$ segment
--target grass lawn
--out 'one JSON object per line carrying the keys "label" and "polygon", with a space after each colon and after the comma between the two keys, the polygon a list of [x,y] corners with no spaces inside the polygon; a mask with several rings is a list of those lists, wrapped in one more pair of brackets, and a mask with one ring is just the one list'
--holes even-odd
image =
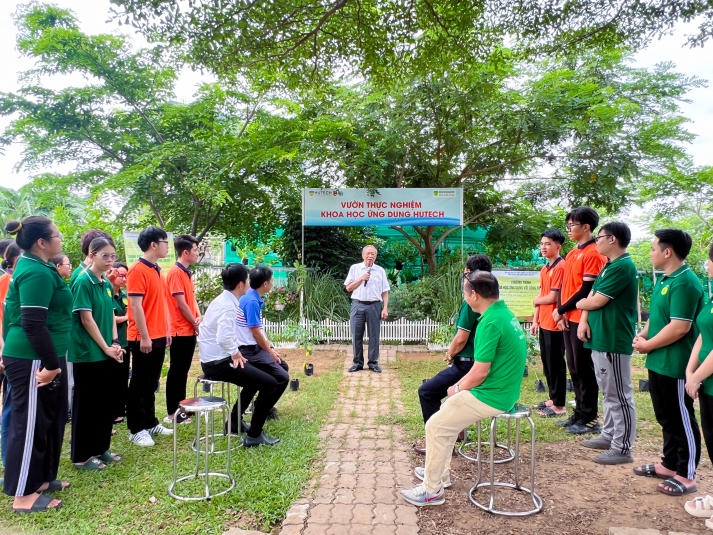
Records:
{"label": "grass lawn", "polygon": [[[279,420],[267,423],[266,430],[271,436],[280,437],[282,441],[277,447],[241,448],[233,451],[231,463],[236,485],[232,491],[209,502],[179,502],[168,496],[167,489],[172,477],[173,438],[169,436],[154,437],[157,445],[151,448],[133,446],[128,441],[128,432],[124,423],[116,427],[118,432],[112,441],[112,451],[123,454],[123,460],[100,472],[75,470],[69,459],[69,424],[67,430],[59,476],[72,482],[71,489],[56,494],[64,503],[60,510],[21,516],[11,511],[11,497],[5,497],[5,506],[0,508],[0,533],[107,534],[128,533],[219,534],[231,526],[267,531],[281,522],[292,503],[302,495],[305,486],[314,475],[314,462],[319,459],[319,431],[337,395],[343,360],[341,355],[328,370],[321,365],[320,373],[308,378],[300,371],[301,359],[288,359],[293,368],[291,375],[300,377],[300,389],[295,392],[288,389],[278,404]],[[194,466],[194,458],[189,446],[194,434],[194,425],[181,425],[179,429],[179,450],[185,452],[179,458],[179,475],[190,474]],[[163,381],[157,397],[157,417],[165,416]],[[189,381],[189,393],[200,367],[195,363]],[[215,455],[216,459],[224,462],[222,455]]]}

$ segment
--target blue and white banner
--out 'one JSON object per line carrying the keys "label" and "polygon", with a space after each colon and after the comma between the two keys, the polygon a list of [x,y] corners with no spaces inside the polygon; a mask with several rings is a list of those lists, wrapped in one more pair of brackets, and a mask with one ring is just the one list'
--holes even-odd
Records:
{"label": "blue and white banner", "polygon": [[453,226],[460,226],[463,220],[462,207],[462,188],[384,188],[375,190],[361,189],[330,189],[304,188],[303,193],[303,226],[388,226],[392,225]]}

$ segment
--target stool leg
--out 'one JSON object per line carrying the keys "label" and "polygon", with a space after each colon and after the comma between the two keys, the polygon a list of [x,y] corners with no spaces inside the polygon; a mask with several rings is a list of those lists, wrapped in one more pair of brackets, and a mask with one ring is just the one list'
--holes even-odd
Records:
{"label": "stool leg", "polygon": [[206,418],[206,430],[204,456],[204,468],[205,490],[205,497],[208,501],[210,498],[209,475],[209,439],[212,443],[212,437],[209,437],[209,419],[212,423],[212,412],[214,411],[209,411],[210,418]]}
{"label": "stool leg", "polygon": [[223,412],[227,417],[227,423],[228,433],[227,437],[226,466],[226,473],[231,476],[230,468],[231,456],[231,440],[232,434],[230,413],[231,409],[231,405],[226,403],[223,407]]}
{"label": "stool leg", "polygon": [[[515,487],[518,491],[520,488],[519,467],[520,463],[519,451],[520,445],[520,418],[517,418],[515,422],[515,446],[514,469],[514,481]],[[508,420],[508,424],[510,423]]]}
{"label": "stool leg", "polygon": [[496,441],[497,423],[497,418],[493,417],[491,421],[490,436],[490,455],[489,459],[490,481],[490,494],[489,509],[491,512],[494,508],[495,489],[494,470],[495,465],[494,460],[494,453]]}
{"label": "stool leg", "polygon": [[535,433],[535,426],[534,422],[532,418],[528,416],[528,420],[531,430],[531,444],[530,467],[530,488],[534,506],[539,510],[541,507],[541,502],[539,505],[535,497],[536,496],[535,489],[535,442],[536,438]]}
{"label": "stool leg", "polygon": [[179,407],[174,414],[173,425],[173,484],[175,485],[178,476],[177,469],[177,432],[176,425],[177,415],[181,409]]}

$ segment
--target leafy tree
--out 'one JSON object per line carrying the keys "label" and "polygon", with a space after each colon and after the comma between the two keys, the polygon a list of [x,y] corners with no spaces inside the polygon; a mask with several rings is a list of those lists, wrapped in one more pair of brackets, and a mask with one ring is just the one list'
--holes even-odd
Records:
{"label": "leafy tree", "polygon": [[[183,104],[170,101],[177,70],[155,49],[132,52],[123,36],[88,36],[79,31],[76,20],[68,11],[49,6],[31,6],[20,13],[18,43],[20,51],[36,59],[36,68],[23,74],[23,85],[17,94],[0,94],[0,113],[14,117],[4,137],[26,143],[23,164],[30,169],[49,164],[74,163],[75,169],[53,183],[43,181],[58,197],[76,194],[119,212],[119,223],[134,228],[153,222],[179,232],[189,232],[200,237],[213,228],[228,235],[252,231],[256,221],[269,230],[278,221],[271,201],[288,182],[289,173],[283,172],[294,157],[294,143],[287,113],[277,113],[290,104],[286,101],[268,101],[263,94],[247,88],[204,85],[194,102]],[[54,91],[44,86],[43,77],[70,73],[84,75],[87,85]]]}
{"label": "leafy tree", "polygon": [[[700,82],[672,73],[669,66],[661,66],[652,72],[627,67],[625,51],[613,50],[606,54],[586,54],[522,67],[505,48],[471,71],[467,78],[425,77],[387,91],[369,86],[321,90],[327,97],[306,103],[304,114],[335,125],[306,148],[307,158],[318,162],[306,171],[333,184],[367,188],[392,187],[463,187],[465,224],[487,226],[494,232],[489,241],[496,255],[508,255],[538,241],[537,226],[546,222],[542,215],[559,207],[590,204],[613,212],[635,199],[641,183],[688,163],[682,144],[690,139],[677,112],[677,102],[684,97],[686,90]],[[431,273],[436,273],[436,249],[457,228],[414,227],[416,235],[397,228],[425,259]],[[518,243],[498,247],[496,243],[504,238]]]}
{"label": "leafy tree", "polygon": [[384,2],[376,0],[333,0],[329,2],[314,2],[307,0],[276,0],[263,4],[242,2],[238,0],[205,0],[177,3],[173,0],[114,0],[116,16],[129,21],[147,36],[181,49],[189,61],[222,74],[260,74],[267,80],[281,79],[292,85],[357,74],[388,87],[394,79],[407,80],[431,71],[462,75],[501,46],[502,35],[508,35],[519,56],[529,58],[563,52],[625,45],[636,46],[668,31],[678,20],[689,21],[701,16],[699,33],[691,38],[692,44],[700,44],[713,34],[713,10],[708,0],[669,1],[665,0],[573,0],[566,2],[551,0],[525,0],[515,3],[505,0],[427,0],[416,2]]}

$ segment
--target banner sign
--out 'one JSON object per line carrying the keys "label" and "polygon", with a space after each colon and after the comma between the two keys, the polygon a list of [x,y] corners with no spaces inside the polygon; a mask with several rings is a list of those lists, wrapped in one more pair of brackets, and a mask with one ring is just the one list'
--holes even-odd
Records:
{"label": "banner sign", "polygon": [[500,291],[500,297],[506,304],[511,311],[519,318],[527,318],[532,316],[534,311],[533,300],[539,293],[539,271],[499,271],[493,270],[493,274],[498,280]]}
{"label": "banner sign", "polygon": [[395,225],[458,226],[462,225],[462,188],[383,188],[375,190],[361,189],[332,189],[304,188],[303,193],[303,226],[368,226],[372,225],[385,226]]}

